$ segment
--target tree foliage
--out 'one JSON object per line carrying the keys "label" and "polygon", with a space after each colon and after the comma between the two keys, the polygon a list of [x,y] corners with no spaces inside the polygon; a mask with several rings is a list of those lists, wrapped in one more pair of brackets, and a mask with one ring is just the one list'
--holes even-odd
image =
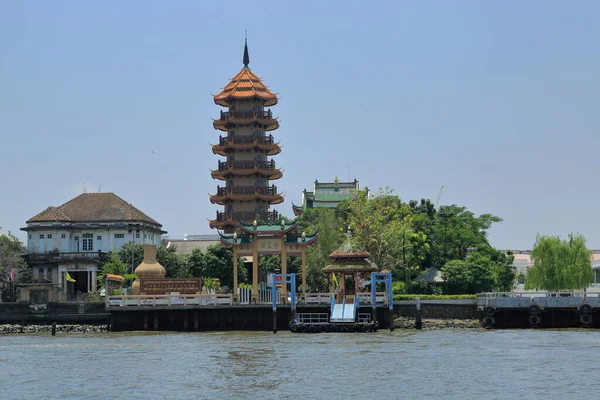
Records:
{"label": "tree foliage", "polygon": [[395,281],[404,281],[407,291],[432,292],[430,285],[415,282],[416,278],[429,267],[441,268],[453,260],[461,262],[452,264],[446,268],[448,276],[456,277],[456,282],[444,288],[453,293],[464,291],[469,293],[481,290],[510,290],[514,284],[515,270],[512,264],[512,255],[494,249],[488,242],[487,233],[492,224],[503,221],[498,217],[488,214],[476,215],[465,207],[455,205],[441,206],[439,212],[429,199],[412,200],[405,204],[392,190],[386,188],[381,190],[370,200],[367,191],[356,191],[352,197],[340,203],[336,209],[317,208],[306,210],[300,218],[301,229],[311,232],[319,228],[319,244],[307,250],[309,286],[327,289],[328,283],[321,270],[332,261],[328,257],[343,241],[347,228],[351,227],[354,247],[371,253],[371,260],[381,268],[391,270]]}
{"label": "tree foliage", "polygon": [[[231,249],[217,245],[209,247],[205,253],[198,249],[194,249],[188,260],[186,276],[206,278],[215,278],[219,279],[220,284],[229,288],[233,288],[233,253]],[[246,283],[248,279],[247,271],[244,267],[243,259],[238,259],[238,283]]]}
{"label": "tree foliage", "polygon": [[562,240],[557,236],[544,236],[538,235],[531,254],[533,265],[529,268],[525,285],[526,289],[541,289],[551,291],[582,289],[587,287],[593,280],[593,273],[590,250],[587,250],[585,236],[570,234],[567,240]]}
{"label": "tree foliage", "polygon": [[13,284],[9,282],[9,274],[11,270],[15,270],[15,283],[27,283],[32,281],[32,272],[25,262],[22,256],[25,252],[22,243],[14,236],[9,233],[8,235],[0,235],[0,291],[3,301],[16,301],[13,297],[15,294]]}

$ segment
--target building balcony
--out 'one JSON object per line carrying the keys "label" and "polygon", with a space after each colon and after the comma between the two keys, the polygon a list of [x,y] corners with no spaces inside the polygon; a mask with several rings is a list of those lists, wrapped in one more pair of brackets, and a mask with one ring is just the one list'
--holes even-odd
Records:
{"label": "building balcony", "polygon": [[272,156],[280,153],[281,149],[278,143],[275,142],[273,136],[269,135],[270,136],[239,136],[227,137],[219,136],[219,144],[217,144],[212,146],[213,153],[218,155],[227,156],[229,150],[250,150],[254,149],[267,151],[267,155]]}
{"label": "building balcony", "polygon": [[220,111],[220,120],[241,119],[273,119],[272,113],[270,110],[264,111],[260,111],[249,110],[245,111]]}
{"label": "building balcony", "polygon": [[241,186],[225,187],[217,186],[217,194],[210,196],[211,202],[223,205],[226,200],[241,200],[250,201],[256,199],[264,200],[272,204],[278,204],[283,202],[283,196],[277,193],[277,187],[273,185],[269,187],[259,186]]}
{"label": "building balcony", "polygon": [[219,145],[223,146],[233,144],[263,144],[270,145],[275,144],[272,134],[268,136],[239,136],[227,137],[219,136]]}
{"label": "building balcony", "polygon": [[257,219],[264,222],[277,220],[279,217],[278,211],[274,210],[275,211],[257,212],[250,211],[248,212],[223,212],[217,211],[216,217],[215,221],[224,222],[231,220],[239,222],[250,223]]}
{"label": "building balcony", "polygon": [[221,195],[221,196],[229,194],[238,195],[252,195],[256,194],[265,195],[277,195],[277,188],[274,184],[269,187],[262,186],[241,186],[225,187],[217,186],[217,195]]}
{"label": "building balcony", "polygon": [[275,161],[259,161],[249,160],[247,161],[219,161],[217,170],[211,170],[211,176],[215,179],[225,180],[228,177],[232,175],[244,176],[245,175],[259,175],[272,180],[282,178],[282,172],[276,168]]}
{"label": "building balcony", "polygon": [[241,161],[225,162],[219,161],[218,166],[218,171],[226,171],[230,169],[237,170],[275,170],[275,160],[265,161],[256,161],[250,160],[248,161]]}
{"label": "building balcony", "polygon": [[29,264],[54,263],[72,261],[91,261],[100,262],[108,259],[107,253],[98,251],[96,252],[62,252],[54,251],[56,252],[36,253],[31,253],[24,256],[25,261]]}
{"label": "building balcony", "polygon": [[271,111],[256,111],[248,110],[246,111],[221,111],[219,119],[213,121],[214,128],[223,131],[228,131],[227,126],[230,124],[247,124],[255,122],[265,127],[266,131],[276,130],[279,126],[278,120],[274,118]]}

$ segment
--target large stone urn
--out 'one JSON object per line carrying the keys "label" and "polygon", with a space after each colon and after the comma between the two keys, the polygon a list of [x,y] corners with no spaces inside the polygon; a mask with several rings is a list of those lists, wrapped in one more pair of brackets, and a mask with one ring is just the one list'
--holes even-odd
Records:
{"label": "large stone urn", "polygon": [[144,256],[143,260],[136,268],[134,272],[136,275],[136,279],[132,285],[132,290],[134,295],[140,295],[140,279],[147,278],[164,278],[166,274],[165,268],[160,264],[158,262],[156,258],[156,245],[144,245]]}

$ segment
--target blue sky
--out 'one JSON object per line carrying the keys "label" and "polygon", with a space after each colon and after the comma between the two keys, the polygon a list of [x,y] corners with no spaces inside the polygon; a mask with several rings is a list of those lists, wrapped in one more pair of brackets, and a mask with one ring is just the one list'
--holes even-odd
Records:
{"label": "blue sky", "polygon": [[211,99],[241,67],[244,33],[247,28],[252,68],[282,99],[272,111],[281,118],[281,128],[275,133],[284,147],[276,162],[285,169],[284,178],[275,183],[286,193],[286,202],[275,208],[291,217],[291,202],[299,203],[302,189],[312,187],[312,181],[355,178],[373,190],[388,185],[405,200],[436,197],[441,185],[445,187],[440,203],[465,205],[476,213],[492,213],[505,219],[490,230],[490,242],[498,248],[531,248],[537,234],[584,233],[590,247],[600,248],[598,167],[600,70],[598,45],[600,3],[592,1],[564,2],[560,1],[362,2],[354,1],[250,2],[183,1],[171,2],[147,1],[107,2],[49,1],[0,2],[0,226],[17,234],[28,218],[50,205],[60,205],[84,190],[113,191],[162,223],[173,239],[188,233],[213,233],[207,222],[218,208],[207,200],[217,185],[208,172],[218,162],[209,145],[219,140],[210,120],[220,112]]}

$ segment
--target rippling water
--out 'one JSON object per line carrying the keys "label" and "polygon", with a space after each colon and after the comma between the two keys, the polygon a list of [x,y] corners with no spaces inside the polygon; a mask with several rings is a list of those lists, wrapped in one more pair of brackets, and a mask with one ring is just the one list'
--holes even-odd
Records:
{"label": "rippling water", "polygon": [[600,331],[557,331],[523,330],[484,331],[476,330],[400,331],[369,334],[304,334],[247,332],[148,334],[144,333],[47,336],[0,336],[0,399],[164,399],[325,399],[363,399],[367,398],[394,399],[438,398],[455,399],[593,399],[600,396],[600,373],[596,371],[600,354]]}

